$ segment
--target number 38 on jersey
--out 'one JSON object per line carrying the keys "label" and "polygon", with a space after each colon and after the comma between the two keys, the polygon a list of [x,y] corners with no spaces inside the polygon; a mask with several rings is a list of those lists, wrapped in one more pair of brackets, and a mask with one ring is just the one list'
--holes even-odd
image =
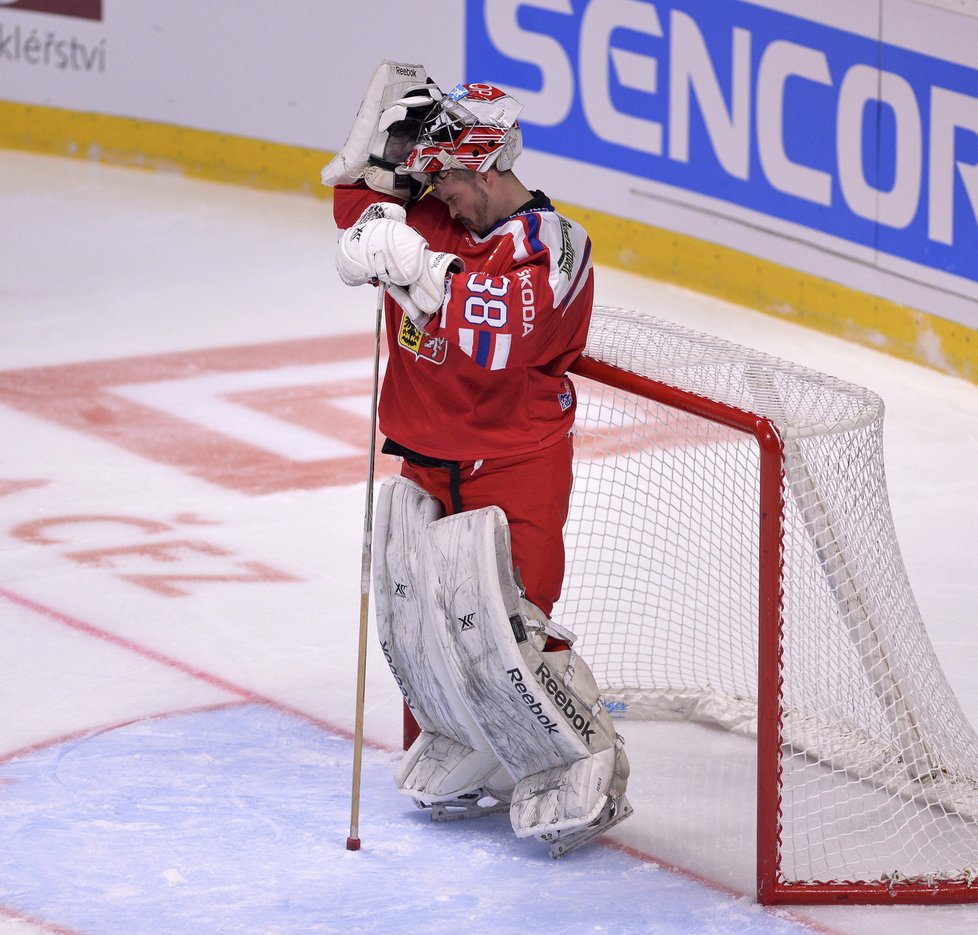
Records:
{"label": "number 38 on jersey", "polygon": [[470,324],[501,328],[507,324],[508,316],[508,305],[506,301],[510,287],[510,280],[507,276],[489,277],[484,273],[476,272],[469,276],[466,286],[469,294],[465,302],[464,317]]}

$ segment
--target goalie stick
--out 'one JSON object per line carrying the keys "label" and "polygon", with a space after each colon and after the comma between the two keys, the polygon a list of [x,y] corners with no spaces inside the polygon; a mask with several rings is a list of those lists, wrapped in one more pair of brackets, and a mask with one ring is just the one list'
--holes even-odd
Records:
{"label": "goalie stick", "polygon": [[365,689],[369,601],[371,570],[371,545],[373,525],[373,490],[376,444],[377,404],[378,395],[381,334],[386,288],[383,283],[379,283],[375,319],[375,342],[373,362],[370,416],[370,429],[361,566],[361,586],[357,678],[352,779],[350,828],[346,843],[346,850],[359,850],[361,845],[359,834],[359,814],[364,722]]}

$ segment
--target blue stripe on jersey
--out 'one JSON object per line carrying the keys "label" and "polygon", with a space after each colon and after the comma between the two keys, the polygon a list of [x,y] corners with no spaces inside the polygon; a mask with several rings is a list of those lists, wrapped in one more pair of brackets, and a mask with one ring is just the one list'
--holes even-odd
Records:
{"label": "blue stripe on jersey", "polygon": [[486,331],[481,330],[477,331],[478,335],[475,359],[476,363],[480,366],[485,367],[488,363],[492,340],[491,334]]}
{"label": "blue stripe on jersey", "polygon": [[539,238],[539,233],[541,225],[540,215],[537,213],[532,213],[524,216],[527,228],[527,238],[529,242],[531,253],[535,254],[544,251],[544,246]]}

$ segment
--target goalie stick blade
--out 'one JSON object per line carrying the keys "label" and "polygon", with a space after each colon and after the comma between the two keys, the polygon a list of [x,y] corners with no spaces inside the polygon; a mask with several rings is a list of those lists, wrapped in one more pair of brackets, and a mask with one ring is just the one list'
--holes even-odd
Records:
{"label": "goalie stick blade", "polygon": [[[509,810],[509,804],[497,800],[484,792],[480,791],[460,796],[454,799],[436,802],[431,804],[431,821],[443,822],[482,817],[488,815]],[[490,800],[491,804],[481,804],[486,799]],[[427,807],[422,803],[418,802],[419,807]]]}
{"label": "goalie stick blade", "polygon": [[[634,810],[624,795],[613,803],[611,808],[605,811],[590,825],[580,831],[572,832],[563,835],[558,832],[550,847],[550,853],[553,858],[559,858],[579,848],[595,837],[607,831],[630,816]],[[548,836],[541,836],[541,840],[548,840]]]}

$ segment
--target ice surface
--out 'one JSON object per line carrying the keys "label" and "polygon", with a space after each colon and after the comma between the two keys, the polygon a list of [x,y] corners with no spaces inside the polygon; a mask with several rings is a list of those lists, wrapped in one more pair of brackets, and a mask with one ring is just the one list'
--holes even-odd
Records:
{"label": "ice surface", "polygon": [[[56,158],[0,153],[0,690],[0,933],[370,933],[762,933],[816,931],[854,935],[964,935],[978,930],[977,907],[762,909],[753,903],[753,766],[750,740],[686,725],[625,724],[636,815],[595,846],[554,862],[537,842],[515,840],[503,816],[438,826],[394,791],[390,773],[401,732],[399,696],[372,641],[369,649],[361,852],[346,852],[364,490],[363,478],[373,295],[339,285],[333,269],[334,231],[324,202]],[[885,398],[888,485],[904,558],[936,650],[971,721],[978,722],[978,637],[974,615],[978,517],[978,387],[742,308],[616,271],[598,270],[599,303],[636,307],[869,386]]]}
{"label": "ice surface", "polygon": [[0,813],[7,856],[0,872],[0,892],[8,907],[77,931],[157,935],[260,933],[399,932],[424,935],[503,932],[730,933],[781,935],[801,931],[795,923],[610,846],[592,847],[558,863],[537,842],[516,842],[504,814],[461,823],[435,824],[392,788],[392,754],[368,753],[362,791],[369,808],[360,826],[361,852],[347,851],[341,830],[349,818],[351,744],[315,725],[267,706],[239,705],[155,719],[68,741],[17,759],[0,772],[8,787]]}

